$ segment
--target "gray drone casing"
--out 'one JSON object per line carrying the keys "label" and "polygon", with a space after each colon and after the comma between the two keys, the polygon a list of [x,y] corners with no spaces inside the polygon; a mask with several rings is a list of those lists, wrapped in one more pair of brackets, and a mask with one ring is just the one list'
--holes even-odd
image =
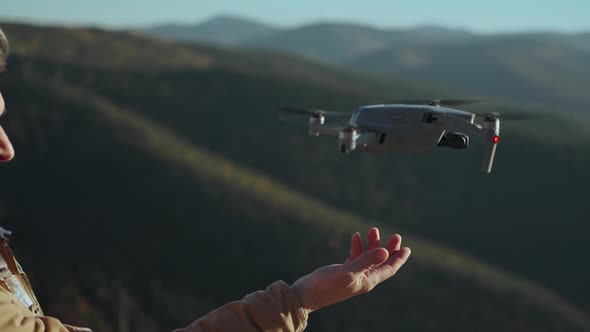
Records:
{"label": "gray drone casing", "polygon": [[326,124],[326,120],[323,115],[310,117],[309,128],[309,134],[313,136],[326,135],[337,136],[339,151],[347,153],[359,149],[369,152],[426,152],[440,146],[445,146],[446,138],[463,138],[464,145],[454,148],[467,148],[470,137],[476,137],[482,142],[485,150],[483,169],[487,174],[491,171],[500,131],[500,122],[498,118],[485,118],[481,124],[475,123],[476,114],[446,107],[425,105],[384,104],[378,105],[361,106],[357,109],[346,123],[336,125]]}

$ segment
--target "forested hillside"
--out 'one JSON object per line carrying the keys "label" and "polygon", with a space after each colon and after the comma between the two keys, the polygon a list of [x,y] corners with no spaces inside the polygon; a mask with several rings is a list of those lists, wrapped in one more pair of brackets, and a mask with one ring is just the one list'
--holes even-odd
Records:
{"label": "forested hillside", "polygon": [[[15,49],[7,71],[0,79],[0,88],[10,109],[5,124],[17,150],[15,163],[2,166],[1,224],[15,230],[13,244],[49,312],[73,323],[91,324],[96,330],[157,331],[182,325],[215,307],[281,278],[289,282],[318,266],[343,260],[350,234],[376,224],[385,228],[383,233],[401,232],[413,250],[412,260],[397,277],[369,296],[313,314],[309,329],[316,331],[385,331],[394,326],[410,330],[432,331],[483,330],[588,330],[585,280],[590,272],[584,264],[585,197],[588,133],[584,116],[546,113],[545,118],[525,127],[506,125],[494,173],[487,177],[480,172],[481,150],[457,152],[441,151],[426,155],[338,155],[335,140],[306,137],[306,118],[297,126],[277,121],[276,105],[315,106],[346,110],[360,104],[429,93],[412,87],[387,86],[285,55],[165,43],[125,34],[91,30],[65,30],[3,25]],[[45,44],[64,45],[49,52]]]}

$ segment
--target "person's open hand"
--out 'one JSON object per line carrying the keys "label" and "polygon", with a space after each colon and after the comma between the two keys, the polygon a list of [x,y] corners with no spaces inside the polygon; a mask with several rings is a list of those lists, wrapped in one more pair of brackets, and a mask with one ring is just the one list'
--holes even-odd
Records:
{"label": "person's open hand", "polygon": [[364,251],[360,235],[357,231],[352,237],[350,253],[344,264],[329,265],[318,269],[311,273],[300,278],[291,286],[299,298],[303,307],[310,312],[335,303],[343,301],[354,296],[366,293],[385,280],[393,276],[406,261],[411,252],[407,247],[401,248],[401,236],[397,234],[393,235],[385,248],[381,247],[378,228],[371,228],[368,233],[367,247]]}

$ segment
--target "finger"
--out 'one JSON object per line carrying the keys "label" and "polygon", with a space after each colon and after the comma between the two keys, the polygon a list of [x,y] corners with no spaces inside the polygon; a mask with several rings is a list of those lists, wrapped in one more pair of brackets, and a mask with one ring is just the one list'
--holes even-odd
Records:
{"label": "finger", "polygon": [[75,327],[70,325],[64,324],[68,331],[81,332],[92,332],[92,330],[88,328]]}
{"label": "finger", "polygon": [[367,244],[368,242],[367,250],[371,250],[380,247],[380,236],[378,228],[374,227],[373,227],[369,230],[368,235],[368,239]]}
{"label": "finger", "polygon": [[360,235],[357,231],[352,237],[351,242],[351,246],[349,256],[346,261],[347,262],[355,259],[360,255],[361,255],[363,251],[363,247],[361,237]]}
{"label": "finger", "polygon": [[399,250],[392,255],[381,265],[376,268],[371,275],[373,285],[376,285],[391,277],[396,274],[399,269],[403,266],[409,257],[411,253],[411,249],[404,247]]}
{"label": "finger", "polygon": [[388,251],[383,248],[375,248],[364,253],[355,259],[346,263],[344,269],[346,272],[359,273],[363,273],[382,264],[388,259],[389,255]]}
{"label": "finger", "polygon": [[400,250],[402,238],[401,237],[399,234],[394,234],[390,239],[386,247],[390,254],[391,255]]}

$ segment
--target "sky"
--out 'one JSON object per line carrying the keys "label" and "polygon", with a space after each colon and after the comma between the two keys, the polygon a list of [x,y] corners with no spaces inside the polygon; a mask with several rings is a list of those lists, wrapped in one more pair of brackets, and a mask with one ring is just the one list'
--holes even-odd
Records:
{"label": "sky", "polygon": [[139,0],[0,0],[0,20],[10,20],[67,25],[91,25],[114,28],[138,27],[170,22],[196,23],[217,15],[225,14],[241,16],[284,27],[296,26],[319,21],[346,21],[382,27],[406,27],[420,25],[441,25],[454,28],[466,28],[475,32],[490,33],[498,32],[551,30],[565,32],[590,31],[590,0],[449,0],[445,1],[429,0],[402,1],[388,0],[187,0],[169,0],[163,1]]}

